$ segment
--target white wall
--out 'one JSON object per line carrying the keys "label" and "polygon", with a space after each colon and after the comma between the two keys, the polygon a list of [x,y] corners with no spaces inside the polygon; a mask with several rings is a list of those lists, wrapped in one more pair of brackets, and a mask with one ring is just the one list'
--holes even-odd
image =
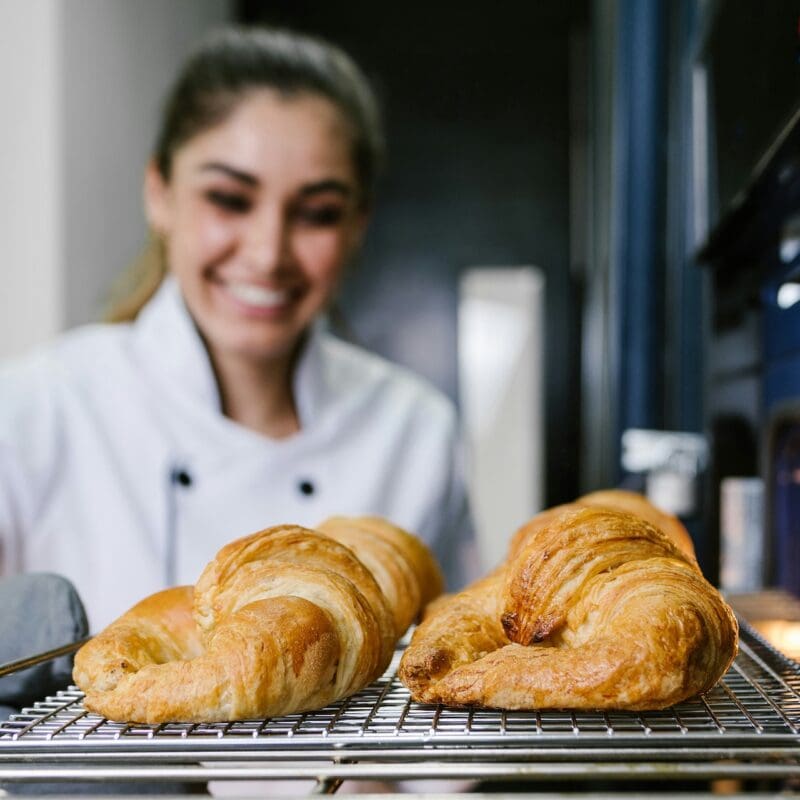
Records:
{"label": "white wall", "polygon": [[65,100],[62,147],[66,201],[64,205],[64,250],[70,278],[65,287],[65,323],[71,325],[98,318],[111,281],[135,258],[146,236],[141,197],[142,174],[154,139],[162,97],[187,49],[211,26],[228,19],[228,0],[63,0],[70,13],[64,14],[61,92]]}
{"label": "white wall", "polygon": [[0,27],[2,42],[0,49],[0,114],[0,235],[2,239],[2,261],[0,267],[0,356],[18,351],[30,344],[53,335],[62,325],[60,258],[62,246],[58,209],[61,190],[57,146],[60,134],[59,98],[55,82],[59,53],[59,9],[57,0],[29,0],[24,3],[0,2]]}
{"label": "white wall", "polygon": [[98,319],[113,279],[134,259],[146,235],[141,205],[141,176],[152,143],[162,96],[188,48],[207,28],[231,18],[228,0],[28,0],[0,3],[0,28],[2,32],[0,102],[4,117],[0,130],[0,222],[4,243],[0,305],[0,357],[22,351],[69,326]]}

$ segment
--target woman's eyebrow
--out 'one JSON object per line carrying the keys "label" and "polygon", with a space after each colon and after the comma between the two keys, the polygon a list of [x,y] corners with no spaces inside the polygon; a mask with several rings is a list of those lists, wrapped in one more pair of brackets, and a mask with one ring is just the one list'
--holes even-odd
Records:
{"label": "woman's eyebrow", "polygon": [[[331,178],[308,184],[301,188],[300,195],[306,197],[328,192],[335,192],[347,198],[353,194],[353,187],[346,182],[335,178]],[[217,171],[251,187],[256,187],[261,183],[255,175],[221,162],[206,162],[200,166],[199,171]]]}
{"label": "woman's eyebrow", "polygon": [[247,172],[235,168],[221,162],[207,162],[200,166],[200,171],[219,171],[234,179],[239,181],[249,186],[256,186],[260,183],[257,177]]}
{"label": "woman's eyebrow", "polygon": [[353,188],[346,182],[336,179],[329,179],[305,185],[300,191],[300,195],[304,197],[321,193],[331,192],[335,192],[347,197],[353,194]]}

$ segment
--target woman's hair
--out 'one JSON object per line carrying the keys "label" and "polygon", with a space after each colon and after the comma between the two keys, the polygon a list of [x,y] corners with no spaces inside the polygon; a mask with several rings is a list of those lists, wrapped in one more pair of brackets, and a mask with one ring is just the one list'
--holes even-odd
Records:
{"label": "woman's hair", "polygon": [[[196,136],[222,123],[251,92],[269,88],[287,98],[310,93],[329,99],[349,122],[353,137],[352,152],[362,205],[367,208],[372,202],[375,184],[383,159],[384,142],[379,108],[374,94],[366,78],[350,57],[337,47],[320,39],[286,30],[231,26],[213,31],[190,54],[166,98],[153,154],[154,163],[165,180],[169,180],[175,155],[181,147]],[[162,243],[152,235],[150,242],[115,290],[107,320],[114,322],[133,320],[158,287],[166,271]]]}

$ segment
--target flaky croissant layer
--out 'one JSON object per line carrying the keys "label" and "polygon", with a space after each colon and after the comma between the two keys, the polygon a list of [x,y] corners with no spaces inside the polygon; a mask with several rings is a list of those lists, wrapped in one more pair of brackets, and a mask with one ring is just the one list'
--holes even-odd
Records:
{"label": "flaky croissant layer", "polygon": [[153,723],[174,721],[210,722],[274,716],[322,707],[367,685],[387,668],[397,641],[425,603],[442,590],[442,575],[429,550],[417,538],[383,520],[368,518],[335,518],[319,527],[331,527],[331,535],[291,525],[270,528],[226,545],[206,568],[195,587],[178,587],[157,593],[140,602],[83,647],[76,656],[73,678],[84,692],[86,708],[118,721]]}
{"label": "flaky croissant layer", "polygon": [[[738,625],[730,608],[700,573],[688,535],[675,518],[665,516],[628,492],[604,492],[540,514],[514,535],[507,560],[489,576],[456,595],[437,601],[416,631],[400,663],[400,677],[417,701],[511,709],[555,708],[653,710],[672,705],[711,688],[728,669],[737,651]],[[632,507],[642,515],[628,513]]]}

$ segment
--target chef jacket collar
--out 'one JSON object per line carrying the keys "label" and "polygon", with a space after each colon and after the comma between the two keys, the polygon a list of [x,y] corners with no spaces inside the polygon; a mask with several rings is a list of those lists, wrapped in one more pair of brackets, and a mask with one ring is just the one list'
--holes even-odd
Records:
{"label": "chef jacket collar", "polygon": [[[135,335],[145,349],[148,362],[156,367],[181,394],[189,395],[202,404],[219,411],[221,407],[219,392],[208,353],[184,301],[178,284],[173,276],[167,276],[153,297],[142,310],[134,324]],[[323,406],[326,389],[321,349],[322,323],[316,323],[308,333],[293,374],[293,391],[301,428],[307,428],[315,419]]]}

